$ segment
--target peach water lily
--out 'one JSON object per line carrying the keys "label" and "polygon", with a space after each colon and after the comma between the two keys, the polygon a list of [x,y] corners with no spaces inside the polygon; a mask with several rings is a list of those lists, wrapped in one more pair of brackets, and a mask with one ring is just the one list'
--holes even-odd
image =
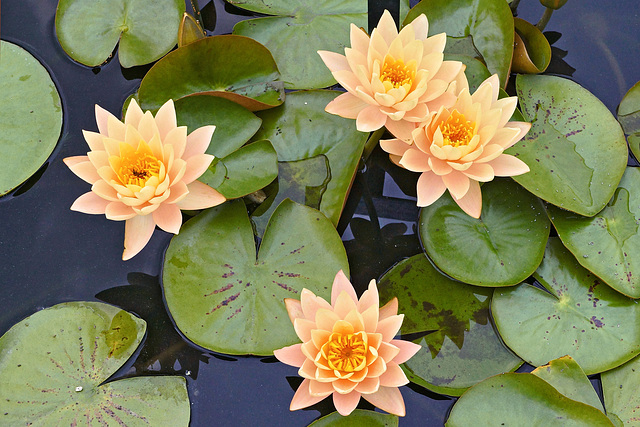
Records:
{"label": "peach water lily", "polygon": [[351,47],[345,49],[345,55],[327,51],[319,51],[320,56],[335,78],[348,91],[340,95],[326,106],[327,112],[356,120],[357,129],[364,132],[374,131],[384,126],[397,135],[408,135],[427,115],[429,111],[455,102],[455,83],[463,77],[464,65],[458,61],[445,61],[443,52],[446,42],[446,33],[441,33],[427,38],[428,18],[423,14],[404,27],[399,33],[395,23],[389,12],[385,11],[370,37],[361,29],[351,23],[350,35]]}
{"label": "peach water lily", "polygon": [[412,140],[407,143],[402,138],[381,141],[380,146],[389,153],[392,161],[404,168],[421,174],[417,183],[417,206],[430,206],[447,190],[463,211],[475,218],[480,218],[482,203],[480,183],[490,181],[496,176],[514,176],[529,172],[529,167],[516,156],[505,154],[504,150],[521,140],[531,127],[530,123],[509,120],[517,105],[517,97],[498,98],[500,86],[498,76],[493,75],[482,83],[472,95],[467,89],[462,90],[454,105],[431,112],[427,120],[412,132]]}
{"label": "peach water lily", "polygon": [[331,304],[306,289],[302,291],[300,300],[286,299],[285,304],[297,335],[304,342],[274,351],[274,355],[282,362],[299,368],[299,374],[305,378],[292,399],[290,410],[296,410],[310,406],[333,394],[333,403],[340,414],[348,415],[355,409],[361,397],[383,410],[401,416],[405,415],[404,401],[398,387],[409,382],[399,365],[413,356],[422,347],[412,342],[394,339],[402,323],[404,315],[397,315],[398,301],[395,297],[383,307],[379,308],[379,297],[375,281],[371,281],[368,288],[359,299],[346,275],[341,271],[335,276],[331,294]]}
{"label": "peach water lily", "polygon": [[218,191],[197,180],[212,162],[214,156],[205,153],[216,126],[203,126],[188,134],[186,126],[177,126],[176,114],[173,101],[169,100],[160,108],[155,116],[149,111],[144,112],[133,99],[128,108],[123,122],[96,104],[95,112],[99,132],[82,131],[90,150],[86,156],[67,157],[64,161],[73,173],[92,185],[91,191],[80,196],[71,206],[72,210],[92,214],[104,214],[108,219],[125,222],[123,261],[129,259],[141,251],[151,238],[156,225],[165,231],[177,234],[182,224],[181,208],[191,210],[208,208],[222,203],[226,200]]}

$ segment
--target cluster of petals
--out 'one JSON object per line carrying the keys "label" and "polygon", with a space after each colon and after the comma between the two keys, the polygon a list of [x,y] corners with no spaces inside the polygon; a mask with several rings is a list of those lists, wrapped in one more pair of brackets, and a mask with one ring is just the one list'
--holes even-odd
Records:
{"label": "cluster of petals", "polygon": [[186,126],[177,126],[175,108],[172,100],[167,101],[154,116],[150,111],[143,112],[136,102],[132,99],[123,122],[96,104],[95,113],[99,132],[82,131],[90,150],[86,156],[67,157],[64,161],[74,174],[92,185],[91,191],[80,196],[71,206],[72,210],[92,214],[104,214],[109,220],[125,221],[125,232],[123,260],[129,259],[138,253],[149,241],[156,225],[168,232],[177,234],[182,224],[181,209],[203,209],[223,203],[226,199],[214,189],[196,180],[207,168],[215,156],[205,154],[216,126],[202,126],[188,135]]}
{"label": "cluster of petals", "polygon": [[398,332],[404,316],[397,314],[398,302],[396,297],[383,307],[379,308],[379,297],[375,281],[371,281],[368,288],[358,301],[354,288],[341,270],[334,278],[331,296],[331,304],[306,289],[302,291],[300,301],[286,298],[285,303],[296,333],[303,343],[297,344],[274,351],[274,355],[282,362],[299,368],[299,373],[304,379],[293,397],[290,409],[295,410],[310,406],[333,394],[333,403],[340,414],[348,415],[355,409],[361,397],[383,410],[401,416],[405,415],[404,401],[398,387],[407,384],[408,380],[399,365],[413,356],[422,347],[411,342],[393,339]]}
{"label": "cluster of petals", "polygon": [[361,29],[351,23],[350,36],[351,48],[345,48],[345,55],[327,51],[318,52],[336,80],[348,91],[340,95],[327,105],[326,111],[346,118],[356,119],[357,129],[365,132],[374,131],[384,126],[396,135],[408,135],[427,115],[429,111],[451,103],[455,100],[455,83],[464,77],[464,65],[458,61],[445,61],[443,52],[446,42],[446,34],[442,33],[428,37],[428,21],[423,13],[399,32],[389,12],[385,11],[370,37]]}
{"label": "cluster of petals", "polygon": [[498,76],[493,75],[482,83],[472,95],[467,89],[462,89],[452,107],[441,107],[436,111],[431,112],[428,119],[412,132],[409,143],[402,138],[381,141],[380,146],[389,153],[392,161],[404,168],[421,174],[417,183],[417,206],[428,206],[437,200],[447,189],[461,209],[472,217],[479,218],[481,213],[482,200],[479,182],[491,181],[495,176],[514,176],[528,172],[530,167],[514,156],[505,154],[504,150],[521,140],[531,127],[530,123],[509,121],[517,105],[517,97],[498,98],[500,86]]}

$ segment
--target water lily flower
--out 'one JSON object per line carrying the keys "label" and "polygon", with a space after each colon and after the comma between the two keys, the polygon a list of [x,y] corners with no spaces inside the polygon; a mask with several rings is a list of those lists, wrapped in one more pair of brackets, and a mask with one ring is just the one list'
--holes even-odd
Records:
{"label": "water lily flower", "polygon": [[105,214],[108,220],[125,221],[125,232],[123,260],[129,259],[138,253],[149,241],[156,225],[165,231],[177,234],[182,223],[181,209],[191,210],[208,208],[222,203],[226,200],[218,191],[196,180],[207,168],[215,156],[205,154],[216,126],[202,126],[188,135],[186,126],[177,126],[175,108],[172,100],[167,101],[158,111],[154,118],[150,111],[143,112],[136,102],[132,99],[123,122],[96,104],[95,111],[99,132],[82,131],[90,150],[86,156],[67,157],[64,161],[73,173],[92,185],[91,191],[80,196],[71,206],[71,210],[92,214]]}
{"label": "water lily flower", "polygon": [[499,80],[497,75],[493,75],[482,83],[472,96],[467,89],[462,90],[452,108],[443,107],[433,112],[425,123],[413,131],[411,143],[398,139],[380,141],[381,146],[395,163],[409,170],[422,173],[417,182],[417,206],[428,206],[437,200],[447,189],[461,209],[472,217],[480,218],[482,201],[479,182],[491,181],[495,176],[514,176],[529,172],[529,167],[519,159],[502,152],[524,137],[532,125],[525,122],[509,121],[517,105],[517,97],[498,98]]}
{"label": "water lily flower", "polygon": [[340,414],[348,415],[356,408],[361,396],[374,405],[388,412],[401,416],[405,415],[404,401],[398,387],[409,382],[399,365],[413,356],[422,347],[411,342],[393,339],[401,326],[404,315],[397,315],[398,303],[396,297],[380,309],[375,279],[371,281],[368,288],[359,300],[353,287],[341,270],[335,277],[331,295],[331,304],[306,289],[302,291],[300,300],[285,299],[286,307],[297,335],[304,342],[274,351],[274,355],[282,362],[299,368],[299,374],[305,378],[292,399],[290,410],[296,410],[310,406],[333,394],[333,403]]}
{"label": "water lily flower", "polygon": [[423,14],[404,27],[399,34],[395,23],[389,12],[385,11],[370,38],[363,30],[352,24],[350,31],[351,48],[345,48],[345,55],[327,51],[318,52],[334,77],[347,91],[328,104],[325,111],[347,118],[356,119],[357,130],[367,132],[374,131],[384,126],[396,135],[409,134],[427,115],[429,111],[454,102],[456,94],[447,91],[451,82],[459,79],[464,69],[460,61],[444,61],[443,51],[446,43],[446,33],[441,33],[427,38],[428,18]]}

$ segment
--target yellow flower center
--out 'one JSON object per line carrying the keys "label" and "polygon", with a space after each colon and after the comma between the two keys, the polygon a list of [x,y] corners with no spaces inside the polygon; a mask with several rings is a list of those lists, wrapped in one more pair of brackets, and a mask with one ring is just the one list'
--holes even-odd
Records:
{"label": "yellow flower center", "polygon": [[124,185],[135,185],[140,187],[144,187],[149,178],[154,176],[158,178],[160,169],[161,163],[153,154],[147,144],[143,142],[139,146],[137,150],[121,150],[120,166],[116,172]]}
{"label": "yellow flower center", "polygon": [[353,334],[332,333],[327,343],[324,348],[328,363],[329,368],[345,372],[361,371],[366,365],[366,356],[368,348],[365,332],[360,332]]}
{"label": "yellow flower center", "polygon": [[416,74],[415,68],[405,64],[402,60],[396,60],[390,57],[387,57],[382,68],[380,78],[388,91],[391,87],[398,88],[406,84],[411,86]]}
{"label": "yellow flower center", "polygon": [[476,133],[476,123],[466,120],[465,116],[456,110],[453,110],[449,117],[443,122],[439,126],[443,136],[443,145],[450,145],[456,147],[463,145],[464,146],[468,145]]}

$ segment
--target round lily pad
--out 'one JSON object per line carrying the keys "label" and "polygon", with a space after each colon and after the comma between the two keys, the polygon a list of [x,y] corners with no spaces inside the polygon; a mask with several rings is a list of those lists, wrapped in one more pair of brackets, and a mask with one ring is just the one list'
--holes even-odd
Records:
{"label": "round lily pad", "polygon": [[179,26],[185,10],[185,3],[181,0],[155,0],[151,2],[143,0],[59,0],[56,15],[56,32],[61,46],[70,57],[84,65],[95,66],[102,64],[109,59],[118,41],[120,65],[127,68],[152,62],[163,56],[176,45]]}
{"label": "round lily pad", "polygon": [[580,264],[595,274],[617,291],[634,298],[640,298],[640,233],[639,229],[640,213],[640,168],[628,167],[613,197],[604,209],[593,217],[585,217],[550,206],[548,212],[558,233],[564,244],[574,255]]}
{"label": "round lily pad", "polygon": [[277,66],[269,50],[259,43],[247,37],[232,35],[223,35],[202,38],[170,53],[155,64],[143,78],[138,93],[140,104],[143,109],[157,110],[170,98],[175,100],[192,95],[204,95],[222,97],[235,102],[252,111],[265,109],[280,105],[284,99],[284,89]]}
{"label": "round lily pad", "polygon": [[129,378],[103,383],[130,358],[142,340],[146,329],[145,322],[127,312],[106,304],[94,302],[68,302],[37,312],[14,326],[0,338],[0,399],[2,403],[0,422],[4,425],[75,425],[79,424],[126,425],[165,425],[188,426],[190,417],[190,406],[184,378],[163,376]]}
{"label": "round lily pad", "polygon": [[638,411],[640,411],[640,395],[638,391],[640,388],[640,357],[637,357],[619,367],[601,374],[602,388],[606,408],[609,415],[617,417],[625,425],[635,425],[638,421]]}
{"label": "round lily pad", "polygon": [[463,282],[480,286],[509,286],[519,283],[531,275],[541,262],[549,232],[549,223],[542,202],[510,179],[497,179],[482,185],[482,213],[479,219],[472,218],[460,209],[448,193],[433,204],[421,210],[419,228],[421,240],[427,254],[442,271]]}
{"label": "round lily pad", "polygon": [[0,64],[0,126],[0,197],[21,184],[38,170],[46,161],[52,152],[59,138],[62,125],[62,110],[60,98],[55,86],[46,69],[28,52],[17,45],[4,41],[0,41],[0,49],[2,53]]}
{"label": "round lily pad", "polygon": [[396,415],[388,414],[366,410],[357,409],[347,416],[343,416],[336,411],[319,419],[310,424],[309,427],[397,427],[399,423],[399,419]]}
{"label": "round lily pad", "polygon": [[399,311],[405,315],[401,331],[403,337],[425,347],[403,365],[408,378],[413,382],[438,393],[459,396],[468,388],[490,376],[515,370],[522,364],[521,360],[502,344],[489,319],[491,289],[473,286],[452,280],[437,272],[423,253],[399,262],[380,279],[378,286],[382,302],[397,296],[399,303]]}
{"label": "round lily pad", "polygon": [[297,298],[304,287],[318,295],[328,299],[335,274],[340,270],[349,271],[346,254],[340,238],[330,221],[316,210],[285,200],[274,212],[262,240],[257,257],[253,231],[243,201],[226,203],[202,213],[186,223],[179,234],[172,239],[166,254],[163,273],[163,285],[168,308],[178,328],[189,339],[200,346],[223,353],[269,355],[275,350],[298,341],[284,304],[284,298]]}
{"label": "round lily pad", "polygon": [[367,28],[367,0],[354,0],[337,2],[333,0],[316,0],[312,2],[302,2],[298,0],[226,0],[241,8],[269,15],[276,15],[241,21],[234,26],[233,33],[250,37],[262,43],[272,52],[281,72],[285,87],[299,89],[321,88],[331,86],[336,82],[318,54],[317,50],[326,50],[343,53],[344,47],[349,45],[351,23],[363,28]]}
{"label": "round lily pad", "polygon": [[584,403],[566,397],[544,380],[530,373],[507,373],[490,378],[469,389],[455,404],[446,423],[446,427],[491,426],[556,426],[561,427],[572,426],[611,427],[611,422],[600,410]]}
{"label": "round lily pad", "polygon": [[490,72],[499,74],[502,87],[506,84],[509,73],[513,51],[514,35],[514,25],[511,11],[507,3],[503,0],[431,0],[422,1],[412,8],[402,24],[406,25],[423,13],[427,16],[429,23],[429,35],[439,34],[443,32],[447,33],[447,42],[445,52],[450,53],[462,54],[483,60]]}
{"label": "round lily pad", "polygon": [[512,288],[499,288],[494,291],[491,310],[500,335],[508,346],[523,359],[534,366],[539,366],[554,358],[569,355],[576,360],[588,375],[615,368],[640,353],[640,307],[637,302],[615,291],[579,264],[558,238],[550,238],[542,263],[534,275],[547,291],[524,283]]}
{"label": "round lily pad", "polygon": [[588,91],[570,80],[552,76],[536,75],[517,75],[516,86],[522,111],[526,121],[532,122],[532,127],[523,140],[505,151],[518,157],[530,167],[530,172],[512,178],[537,196],[557,206],[585,216],[592,216],[602,210],[612,196],[624,172],[627,162],[628,151],[624,135],[620,126],[604,104]]}
{"label": "round lily pad", "polygon": [[625,94],[617,110],[617,116],[619,121],[628,137],[628,141],[630,148],[636,159],[640,160],[640,82],[638,82]]}

